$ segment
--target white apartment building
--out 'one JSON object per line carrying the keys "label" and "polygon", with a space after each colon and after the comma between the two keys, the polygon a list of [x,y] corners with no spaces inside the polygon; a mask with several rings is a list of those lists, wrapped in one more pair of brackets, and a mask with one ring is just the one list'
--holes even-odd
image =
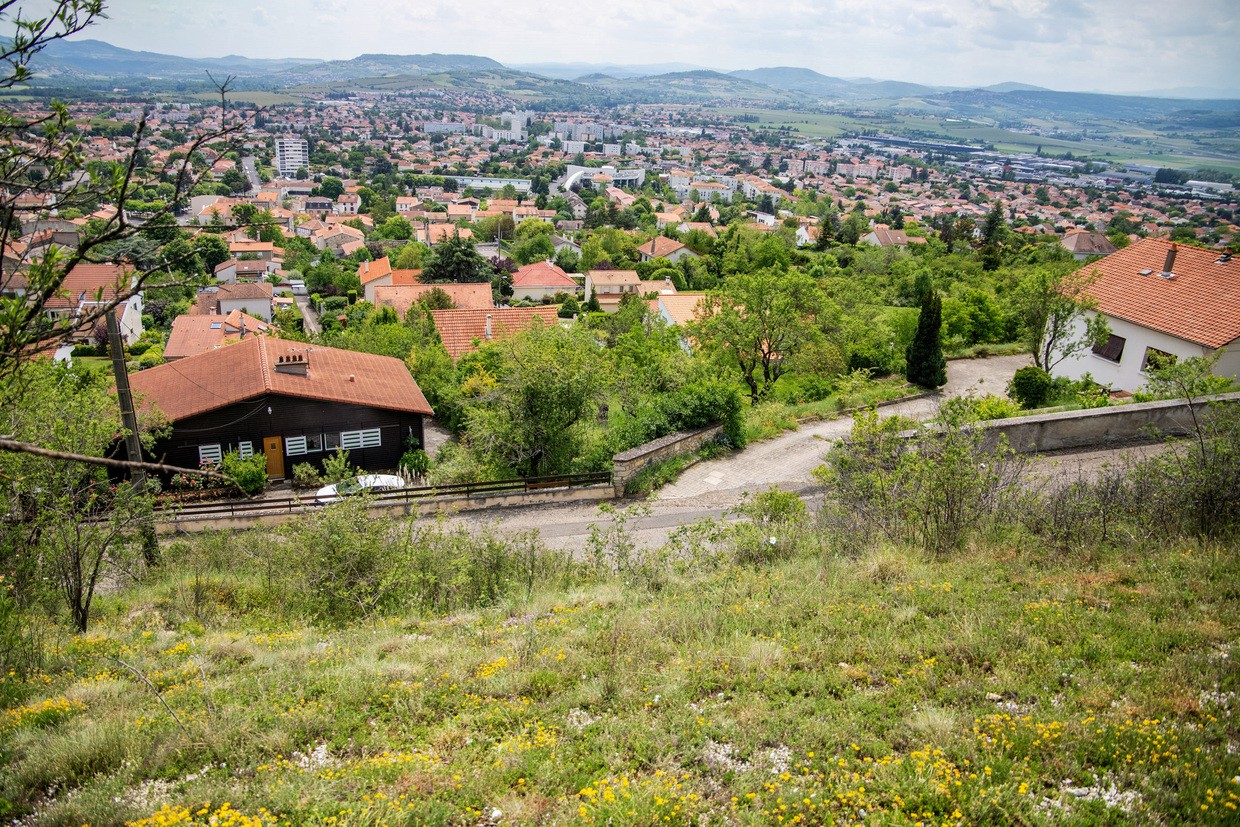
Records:
{"label": "white apartment building", "polygon": [[275,143],[275,161],[278,172],[281,177],[291,177],[295,175],[297,170],[304,168],[308,169],[309,163],[308,143],[305,139],[295,138],[276,138]]}

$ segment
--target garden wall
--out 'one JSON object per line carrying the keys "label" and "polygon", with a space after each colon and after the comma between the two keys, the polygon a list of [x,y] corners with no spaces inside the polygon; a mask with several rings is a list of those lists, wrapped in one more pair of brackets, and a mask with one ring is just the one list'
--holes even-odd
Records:
{"label": "garden wall", "polygon": [[624,496],[626,483],[644,468],[652,463],[697,450],[703,445],[717,438],[723,431],[723,424],[716,424],[699,430],[673,433],[613,456],[613,485],[616,498]]}
{"label": "garden wall", "polygon": [[[979,425],[987,432],[986,447],[994,446],[1000,434],[1005,435],[1012,448],[1021,453],[1041,452],[1147,441],[1162,436],[1183,436],[1193,432],[1193,416],[1186,400],[1165,400],[1103,408],[1043,414],[992,421]],[[1193,403],[1199,417],[1206,413],[1207,403],[1212,401],[1233,404],[1240,402],[1240,392],[1203,398]]]}

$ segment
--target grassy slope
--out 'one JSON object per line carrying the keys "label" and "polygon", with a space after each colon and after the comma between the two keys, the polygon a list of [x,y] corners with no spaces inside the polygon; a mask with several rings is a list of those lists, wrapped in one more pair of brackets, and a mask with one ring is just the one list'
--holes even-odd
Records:
{"label": "grassy slope", "polygon": [[[888,548],[856,561],[824,553],[812,534],[785,561],[741,568],[704,555],[667,573],[580,579],[476,613],[398,617],[329,632],[275,616],[257,597],[258,574],[232,562],[259,537],[207,538],[196,548],[178,547],[160,580],[107,597],[91,635],[54,640],[52,661],[0,720],[0,789],[15,813],[35,807],[34,823],[202,823],[213,814],[232,823],[480,824],[502,815],[504,823],[826,823],[867,819],[894,823],[1235,822],[1240,793],[1235,703],[1240,570],[1233,550],[1182,543],[1058,555],[1037,552],[1026,540],[976,547],[952,560],[927,564],[917,553]],[[185,728],[180,729],[152,691],[111,657],[139,668],[158,688]]]}

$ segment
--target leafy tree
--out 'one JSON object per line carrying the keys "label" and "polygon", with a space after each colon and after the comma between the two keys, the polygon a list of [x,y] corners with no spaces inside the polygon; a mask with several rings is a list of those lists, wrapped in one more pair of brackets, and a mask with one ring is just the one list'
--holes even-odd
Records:
{"label": "leafy tree", "polygon": [[516,245],[512,250],[513,257],[520,265],[526,265],[534,262],[552,259],[556,253],[554,245],[549,236],[544,234],[538,234],[527,238]]}
{"label": "leafy tree", "polygon": [[208,274],[214,273],[215,268],[230,258],[230,254],[227,242],[221,236],[209,233],[201,233],[190,242],[194,252],[200,259]]}
{"label": "leafy tree", "polygon": [[722,288],[708,294],[703,318],[690,325],[691,334],[709,354],[738,370],[754,403],[766,396],[785,371],[786,361],[794,357],[801,348],[820,339],[833,314],[833,305],[810,277],[797,271],[784,274],[772,269],[734,275]]}
{"label": "leafy tree", "polygon": [[221,183],[228,188],[229,192],[236,194],[248,193],[251,189],[251,183],[249,179],[242,170],[235,167],[224,172],[221,178]]}
{"label": "leafy tree", "polygon": [[430,259],[424,265],[422,278],[427,283],[440,282],[473,283],[490,281],[491,269],[484,258],[478,254],[473,242],[457,235],[445,239],[430,251]]}
{"label": "leafy tree", "polygon": [[[0,528],[0,569],[17,572],[21,598],[28,602],[45,597],[35,590],[50,582],[69,614],[74,628],[81,632],[87,628],[96,589],[103,578],[124,564],[141,520],[150,516],[151,497],[126,483],[112,486],[100,466],[27,454],[0,452],[0,473],[11,485],[0,486],[0,506],[9,517]],[[21,378],[21,404],[5,410],[2,431],[13,438],[51,450],[92,457],[104,455],[120,431],[119,412],[106,380],[99,373],[79,373],[42,359],[26,367]]]}
{"label": "leafy tree", "polygon": [[580,436],[576,426],[592,418],[602,388],[603,374],[599,349],[586,329],[536,326],[494,346],[501,358],[494,389],[470,403],[467,410],[469,444],[484,455],[499,461],[523,477],[556,473],[567,469],[576,454]]}
{"label": "leafy tree", "polygon": [[1050,373],[1056,364],[1091,347],[1103,345],[1109,334],[1109,328],[1104,317],[1094,311],[1097,304],[1088,291],[1096,276],[1084,269],[1069,273],[1050,267],[1038,267],[1027,274],[1017,285],[1014,302],[1024,328],[1024,342],[1032,355],[1036,366]]}
{"label": "leafy tree", "polygon": [[344,187],[343,183],[340,179],[333,176],[325,176],[316,189],[318,195],[334,200],[344,193]]}
{"label": "leafy tree", "polygon": [[946,361],[943,353],[941,339],[942,315],[942,301],[937,291],[931,289],[923,302],[914,339],[906,351],[906,377],[909,382],[931,389],[938,387],[946,383]]}

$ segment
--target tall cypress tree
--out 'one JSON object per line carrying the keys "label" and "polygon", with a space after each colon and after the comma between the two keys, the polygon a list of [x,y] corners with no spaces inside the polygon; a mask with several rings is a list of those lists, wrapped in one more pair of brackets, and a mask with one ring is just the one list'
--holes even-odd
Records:
{"label": "tall cypress tree", "polygon": [[926,293],[920,310],[917,329],[913,340],[906,351],[906,377],[909,382],[930,389],[936,388],[946,383],[946,363],[941,344],[941,298],[936,290],[931,289]]}

